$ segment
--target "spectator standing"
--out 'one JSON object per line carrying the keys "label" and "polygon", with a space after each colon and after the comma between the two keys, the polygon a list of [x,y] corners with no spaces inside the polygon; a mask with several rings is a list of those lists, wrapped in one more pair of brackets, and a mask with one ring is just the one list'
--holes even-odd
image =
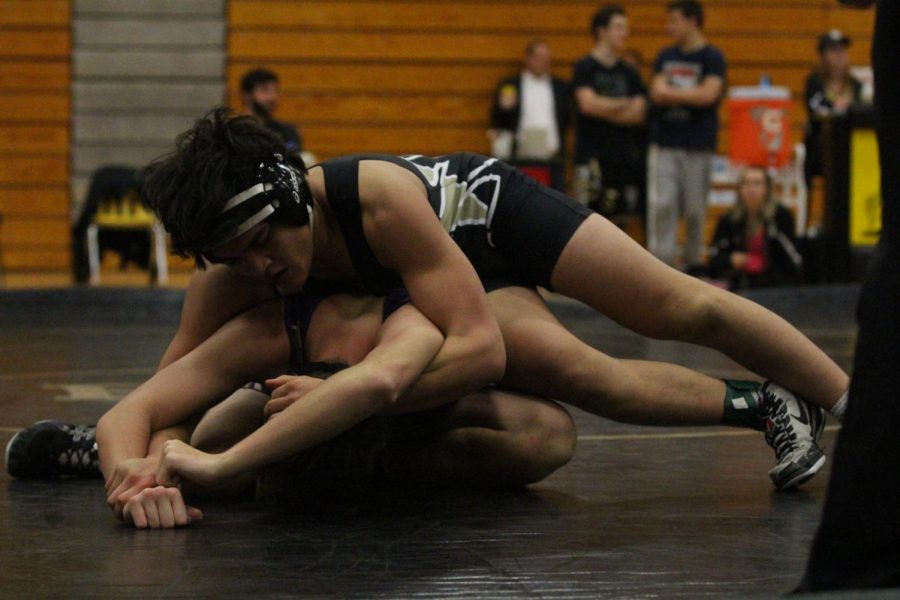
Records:
{"label": "spectator standing", "polygon": [[254,116],[259,119],[282,139],[289,152],[303,152],[302,139],[298,130],[294,125],[276,120],[274,116],[278,107],[280,92],[280,88],[278,76],[270,70],[259,68],[246,72],[241,79],[241,107],[240,114]]}
{"label": "spectator standing", "polygon": [[643,196],[646,178],[646,133],[644,128],[647,106],[647,90],[637,70],[624,59],[629,31],[628,19],[623,8],[617,5],[607,5],[598,10],[591,22],[594,45],[590,52],[574,64],[572,84],[577,107],[575,163],[575,196],[582,203],[605,215],[637,211]]}
{"label": "spectator standing", "polygon": [[570,117],[570,112],[567,83],[551,74],[552,56],[548,44],[541,40],[533,40],[525,47],[524,68],[519,75],[500,81],[495,91],[491,114],[491,122],[495,139],[495,154],[499,158],[513,162],[528,161],[548,162],[551,170],[551,186],[564,192],[564,167],[562,160],[565,150],[565,136]]}
{"label": "spectator standing", "polygon": [[820,63],[807,78],[805,86],[805,103],[808,116],[805,133],[806,158],[804,170],[808,188],[813,177],[822,175],[822,120],[830,117],[845,115],[852,105],[860,103],[863,85],[851,75],[848,47],[853,41],[839,30],[834,29],[819,36],[817,48],[820,59]]}
{"label": "spectator standing", "polygon": [[651,146],[648,163],[648,247],[653,254],[670,265],[675,264],[676,242],[679,216],[684,215],[686,223],[686,237],[683,256],[685,267],[703,263],[704,254],[703,243],[706,215],[706,205],[710,182],[710,165],[716,146],[718,127],[717,109],[724,89],[726,66],[722,52],[707,42],[702,30],[704,17],[702,5],[695,0],[676,0],[668,5],[667,33],[674,39],[675,45],[662,50],[655,60],[650,95],[653,105],[650,121]]}
{"label": "spectator standing", "polygon": [[722,216],[717,225],[713,241],[714,251],[709,263],[710,276],[719,279],[729,279],[732,288],[760,287],[793,283],[797,282],[802,268],[802,258],[796,247],[793,218],[790,212],[778,202],[774,196],[771,178],[762,166],[747,167],[742,173],[738,183],[737,200],[732,210]]}

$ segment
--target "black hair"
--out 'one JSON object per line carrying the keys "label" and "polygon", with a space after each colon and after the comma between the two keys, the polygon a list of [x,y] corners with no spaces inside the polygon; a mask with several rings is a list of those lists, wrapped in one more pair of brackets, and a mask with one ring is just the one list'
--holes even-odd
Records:
{"label": "black hair", "polygon": [[[260,164],[278,155],[299,172],[307,201],[309,197],[308,187],[303,176],[307,171],[299,154],[289,154],[280,138],[252,116],[237,116],[228,108],[218,107],[197,120],[192,127],[177,137],[174,152],[155,160],[142,170],[143,196],[171,236],[173,250],[182,257],[193,257],[200,268],[205,266],[203,254],[214,240],[213,235],[219,225],[217,220],[227,200],[256,183]],[[270,219],[276,222],[294,225],[305,225],[308,221],[307,205],[292,203],[277,209]]]}
{"label": "black hair", "polygon": [[531,56],[539,46],[548,44],[544,39],[536,38],[531,40],[526,44],[525,51],[525,56]]}
{"label": "black hair", "polygon": [[625,16],[625,10],[621,5],[615,4],[608,4],[601,7],[593,16],[591,22],[591,32],[595,39],[597,38],[597,30],[601,28],[606,30],[614,16],[619,15]]}
{"label": "black hair", "polygon": [[671,11],[678,10],[685,18],[694,20],[698,28],[702,28],[704,24],[704,17],[703,8],[699,1],[695,0],[674,0],[667,5],[667,11]]}
{"label": "black hair", "polygon": [[241,91],[246,94],[252,94],[256,87],[260,85],[272,82],[278,83],[279,79],[277,75],[272,71],[264,68],[257,68],[247,72],[242,76],[240,84]]}

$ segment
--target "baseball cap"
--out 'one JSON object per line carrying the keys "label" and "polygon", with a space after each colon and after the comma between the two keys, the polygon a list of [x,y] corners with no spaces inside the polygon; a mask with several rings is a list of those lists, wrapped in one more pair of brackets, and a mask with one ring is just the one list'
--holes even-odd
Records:
{"label": "baseball cap", "polygon": [[820,54],[829,48],[839,46],[848,47],[853,41],[841,31],[837,29],[831,29],[831,30],[819,36],[817,48]]}

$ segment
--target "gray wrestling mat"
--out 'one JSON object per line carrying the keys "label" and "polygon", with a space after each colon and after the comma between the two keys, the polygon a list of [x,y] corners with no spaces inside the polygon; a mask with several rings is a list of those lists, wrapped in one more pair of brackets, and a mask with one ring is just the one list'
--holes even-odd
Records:
{"label": "gray wrestling mat", "polygon": [[[518,493],[398,488],[378,490],[348,505],[301,513],[273,511],[249,502],[223,504],[197,503],[206,513],[202,522],[177,531],[136,531],[119,525],[106,506],[100,481],[24,482],[0,473],[0,597],[200,598],[292,597],[429,598],[471,597],[630,598],[766,597],[789,591],[799,580],[825,495],[829,466],[799,492],[775,494],[766,474],[774,458],[759,434],[723,428],[664,429],[620,425],[573,410],[580,437],[574,461],[546,480]],[[176,327],[181,294],[174,291],[65,289],[36,292],[0,292],[0,443],[4,445],[18,429],[42,418],[92,423],[116,400],[149,376]],[[838,286],[760,292],[752,296],[796,324],[845,368],[851,367],[856,287]],[[746,375],[730,361],[700,348],[642,339],[569,300],[551,299],[554,310],[584,340],[617,357],[674,361],[724,378]],[[836,432],[832,425],[824,436],[830,452]]]}

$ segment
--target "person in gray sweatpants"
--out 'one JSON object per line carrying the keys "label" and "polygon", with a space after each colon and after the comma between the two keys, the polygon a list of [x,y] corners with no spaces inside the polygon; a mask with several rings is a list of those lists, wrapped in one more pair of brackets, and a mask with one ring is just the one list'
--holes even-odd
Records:
{"label": "person in gray sweatpants", "polygon": [[717,109],[725,84],[725,60],[721,51],[707,42],[703,32],[703,8],[696,0],[676,0],[668,5],[667,33],[675,39],[675,45],[662,50],[655,61],[650,96],[653,106],[650,116],[650,134],[651,146],[648,158],[647,244],[650,251],[658,258],[670,265],[675,265],[678,221],[682,215],[686,221],[686,236],[683,257],[684,266],[689,267],[704,262],[703,240],[705,227],[710,165],[716,146],[718,127]]}

